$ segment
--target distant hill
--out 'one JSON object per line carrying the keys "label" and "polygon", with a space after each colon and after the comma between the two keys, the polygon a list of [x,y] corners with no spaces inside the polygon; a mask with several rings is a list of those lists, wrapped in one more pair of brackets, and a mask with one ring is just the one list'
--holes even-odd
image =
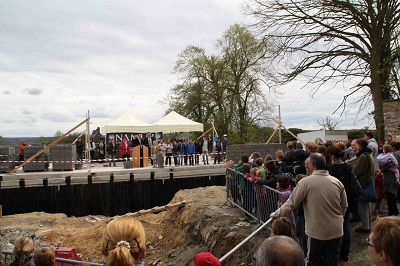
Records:
{"label": "distant hill", "polygon": [[45,142],[48,142],[49,139],[54,139],[51,137],[12,137],[14,138],[6,137],[1,137],[0,135],[0,145],[19,145],[24,138],[27,142],[28,143],[32,145],[41,145]]}

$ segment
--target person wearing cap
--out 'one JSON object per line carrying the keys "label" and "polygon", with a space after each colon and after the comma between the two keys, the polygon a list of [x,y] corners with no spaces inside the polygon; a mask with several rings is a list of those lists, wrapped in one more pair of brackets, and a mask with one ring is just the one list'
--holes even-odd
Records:
{"label": "person wearing cap", "polygon": [[222,150],[223,160],[224,164],[226,162],[226,158],[227,158],[226,154],[228,143],[228,141],[227,134],[225,134],[223,135],[222,146]]}
{"label": "person wearing cap", "polygon": [[31,146],[31,145],[27,143],[25,139],[24,138],[21,142],[21,144],[19,146],[19,161],[22,162],[24,161],[24,150],[26,146]]}
{"label": "person wearing cap", "polygon": [[208,252],[203,252],[196,254],[194,257],[194,265],[197,266],[221,266],[221,263],[220,263],[218,258],[217,258],[212,254]]}

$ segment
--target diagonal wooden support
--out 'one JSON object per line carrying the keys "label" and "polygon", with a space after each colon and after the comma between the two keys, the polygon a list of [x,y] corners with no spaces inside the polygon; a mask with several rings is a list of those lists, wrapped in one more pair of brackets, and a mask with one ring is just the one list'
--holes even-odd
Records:
{"label": "diagonal wooden support", "polygon": [[86,119],[73,128],[66,133],[60,136],[51,142],[51,143],[40,150],[28,159],[26,160],[21,164],[9,172],[9,174],[13,174],[14,173],[19,169],[30,162],[44,151],[48,148],[52,147],[54,145],[64,138],[65,137],[83,124],[87,122],[90,119]]}

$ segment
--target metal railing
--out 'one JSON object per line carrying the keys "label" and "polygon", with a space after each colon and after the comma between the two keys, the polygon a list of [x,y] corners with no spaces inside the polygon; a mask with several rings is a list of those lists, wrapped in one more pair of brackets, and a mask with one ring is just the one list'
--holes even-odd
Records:
{"label": "metal railing", "polygon": [[[96,266],[103,266],[103,264],[91,262],[74,260],[62,258],[57,258],[57,256],[55,260],[57,264],[56,265],[66,266],[73,265],[77,265]],[[12,251],[10,250],[1,250],[1,258],[0,265],[4,265],[7,266],[14,260],[14,256]],[[4,264],[2,264],[3,262],[3,253],[4,255]],[[9,259],[9,263],[8,261]]]}
{"label": "metal railing", "polygon": [[233,206],[238,207],[250,217],[256,220],[261,224],[267,221],[271,213],[278,209],[278,202],[282,202],[282,192],[266,186],[255,185],[247,180],[242,173],[236,171],[228,168],[226,171],[226,186],[227,200],[225,204],[229,203]]}
{"label": "metal railing", "polygon": [[258,228],[225,255],[219,259],[221,263],[224,262],[224,265],[254,265],[255,262],[253,256],[257,248],[248,244],[254,236],[260,233],[263,229],[267,229],[268,235],[270,231],[269,227],[274,219],[269,218],[271,213],[277,210],[284,201],[283,197],[283,193],[275,189],[265,186],[256,185],[248,181],[243,174],[232,169],[226,169],[226,190],[227,200],[224,205],[228,203],[242,210],[250,218],[257,220],[258,224]]}

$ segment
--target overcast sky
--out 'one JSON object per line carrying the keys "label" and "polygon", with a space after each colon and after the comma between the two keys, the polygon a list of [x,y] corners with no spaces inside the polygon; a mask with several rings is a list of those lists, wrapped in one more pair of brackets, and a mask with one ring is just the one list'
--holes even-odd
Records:
{"label": "overcast sky", "polygon": [[[36,0],[0,1],[0,136],[6,137],[53,136],[57,131],[66,132],[85,119],[89,109],[92,124],[91,129],[103,126],[128,110],[132,110],[138,118],[146,122],[152,123],[161,118],[167,107],[158,102],[167,95],[168,91],[177,81],[177,75],[171,73],[178,54],[187,46],[191,44],[204,47],[210,55],[213,51],[217,40],[229,26],[235,23],[249,23],[252,19],[243,15],[241,8],[243,1],[237,0],[161,0],[157,1],[105,0],[80,1],[76,0]],[[331,114],[341,101],[342,94],[336,90],[317,94],[314,99],[310,97],[310,90],[298,90],[299,85],[295,83],[281,89],[281,93],[274,102],[281,105],[282,122],[284,126],[308,129],[318,129],[317,117],[323,117]],[[363,127],[372,123],[367,120],[355,121],[356,110],[349,110],[348,114],[341,119],[340,128]]]}

